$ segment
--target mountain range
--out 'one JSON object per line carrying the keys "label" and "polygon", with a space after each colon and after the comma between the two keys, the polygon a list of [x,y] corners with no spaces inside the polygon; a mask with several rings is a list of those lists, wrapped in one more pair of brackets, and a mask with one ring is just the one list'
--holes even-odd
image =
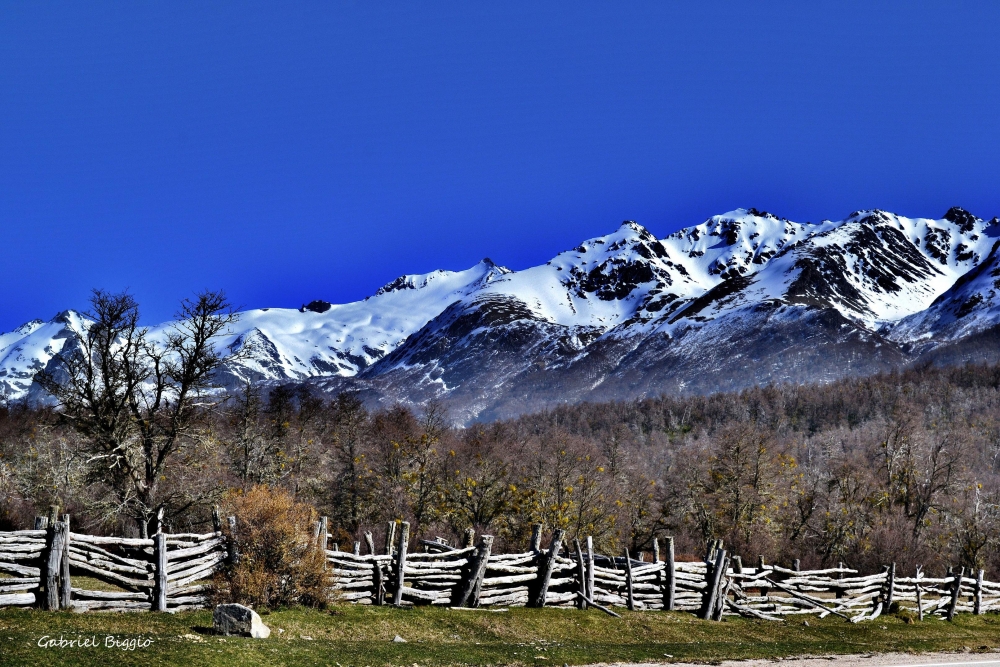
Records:
{"label": "mountain range", "polygon": [[[825,381],[921,363],[996,361],[1000,326],[1000,219],[983,220],[960,208],[952,208],[940,219],[909,218],[878,210],[857,211],[841,221],[796,223],[753,208],[733,210],[659,239],[635,222],[627,221],[611,234],[586,241],[541,265],[515,272],[486,259],[466,270],[401,276],[362,301],[338,305],[316,299],[298,309],[263,308],[241,312],[235,326],[216,344],[241,355],[226,366],[221,380],[232,387],[248,379],[269,383],[307,383],[322,392],[356,391],[370,405],[443,403],[458,423],[506,417],[569,402],[615,400],[671,393],[705,393],[773,382]],[[0,392],[12,399],[41,397],[31,377],[89,324],[84,314],[66,310],[49,321],[35,320],[0,336]],[[150,328],[155,336],[171,324]]]}

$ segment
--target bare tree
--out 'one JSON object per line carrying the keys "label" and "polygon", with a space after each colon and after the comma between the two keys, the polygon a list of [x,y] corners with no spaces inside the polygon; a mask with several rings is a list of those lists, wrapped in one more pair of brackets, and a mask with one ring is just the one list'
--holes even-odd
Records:
{"label": "bare tree", "polygon": [[90,324],[77,341],[55,357],[49,367],[35,376],[36,382],[58,401],[61,416],[85,438],[92,478],[110,489],[117,510],[136,521],[142,534],[146,533],[153,518],[161,508],[174,513],[184,512],[194,500],[187,494],[162,488],[172,461],[178,450],[195,439],[199,418],[211,401],[214,373],[224,361],[213,342],[236,318],[222,292],[205,292],[181,303],[176,324],[158,341],[139,322],[139,306],[131,294],[94,290],[91,300]]}

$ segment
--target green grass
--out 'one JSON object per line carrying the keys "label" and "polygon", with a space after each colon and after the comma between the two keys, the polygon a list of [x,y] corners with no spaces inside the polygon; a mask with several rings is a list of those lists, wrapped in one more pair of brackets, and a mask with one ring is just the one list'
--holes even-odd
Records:
{"label": "green grass", "polygon": [[[211,610],[172,615],[148,613],[54,613],[14,610],[0,611],[0,665],[98,665],[106,667],[133,665],[329,665],[333,667],[380,667],[384,665],[431,667],[442,665],[574,665],[598,662],[691,660],[711,662],[720,659],[897,651],[982,650],[1000,647],[1000,615],[960,616],[953,624],[933,618],[922,623],[908,623],[894,616],[854,626],[840,619],[808,619],[808,628],[799,618],[781,623],[736,618],[712,624],[681,613],[623,612],[624,619],[610,618],[597,611],[512,609],[507,612],[455,611],[438,608],[393,609],[344,605],[329,611],[295,609],[279,611],[262,616],[273,632],[268,640],[211,636]],[[37,643],[42,636],[71,638],[95,636],[100,644],[109,633],[121,639],[141,637],[154,640],[147,648],[130,651],[112,649],[38,648]],[[408,641],[404,644],[389,641],[398,634]]]}

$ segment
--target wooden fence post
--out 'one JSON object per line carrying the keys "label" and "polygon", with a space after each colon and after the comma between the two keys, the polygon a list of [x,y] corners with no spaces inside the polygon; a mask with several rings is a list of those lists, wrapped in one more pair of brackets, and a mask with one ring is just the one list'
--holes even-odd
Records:
{"label": "wooden fence post", "polygon": [[154,597],[152,606],[154,611],[163,612],[167,611],[167,557],[166,534],[162,532],[157,532],[153,538],[154,544],[155,574]]}
{"label": "wooden fence post", "polygon": [[923,622],[923,611],[920,580],[922,572],[921,571],[921,564],[916,566],[915,582],[916,604],[917,604],[918,620]]}
{"label": "wooden fence post", "polygon": [[530,537],[529,551],[537,553],[541,551],[541,540],[543,524],[539,523],[533,524],[531,539]]}
{"label": "wooden fence post", "polygon": [[329,531],[329,524],[328,517],[324,516],[320,518],[320,528],[318,537],[319,545],[325,554],[327,547]]}
{"label": "wooden fence post", "polygon": [[728,577],[728,572],[731,558],[727,557],[724,561],[722,567],[723,577],[720,581],[715,597],[714,608],[712,612],[712,620],[717,621],[721,621],[728,592],[732,583],[732,579]]}
{"label": "wooden fence post", "polygon": [[63,515],[63,536],[64,534],[60,566],[61,571],[60,584],[60,601],[61,607],[67,609],[71,607],[71,593],[72,585],[70,573],[69,551],[70,537],[70,514]]}
{"label": "wooden fence post", "polygon": [[226,541],[227,545],[227,555],[230,566],[238,564],[239,556],[236,540],[236,517],[234,516],[227,517],[227,522],[229,530],[229,535]]}
{"label": "wooden fence post", "polygon": [[894,562],[890,565],[887,580],[887,590],[885,607],[884,612],[888,614],[891,612],[891,607],[894,600],[894,592],[896,568],[896,563]]}
{"label": "wooden fence post", "polygon": [[47,517],[43,516],[36,516],[34,520],[34,530],[45,530],[48,525],[48,521]]}
{"label": "wooden fence post", "polygon": [[960,567],[954,574],[954,580],[950,603],[949,603],[947,611],[947,621],[953,621],[960,595],[962,579],[966,568]]}
{"label": "wooden fence post", "polygon": [[404,583],[404,573],[406,562],[410,526],[409,522],[403,521],[401,525],[397,547],[396,566],[396,587],[394,592],[393,603],[396,606],[401,606]]}
{"label": "wooden fence post", "polygon": [[586,592],[589,599],[594,601],[595,589],[594,556],[593,536],[586,537],[587,557],[586,580]]}
{"label": "wooden fence post", "polygon": [[393,521],[388,522],[385,537],[385,555],[392,555],[393,551],[395,537],[396,523]]}
{"label": "wooden fence post", "polygon": [[212,516],[212,521],[213,529],[215,533],[221,533],[222,529],[221,519],[220,512],[218,505],[213,505],[211,514]]}
{"label": "wooden fence post", "polygon": [[584,562],[584,558],[580,543],[578,538],[574,538],[574,547],[577,559],[577,569],[578,587],[579,595],[577,601],[577,608],[584,611],[587,607],[586,596],[587,598],[586,581],[586,566]]}
{"label": "wooden fence post", "polygon": [[539,565],[539,573],[537,588],[533,599],[529,601],[529,606],[536,607],[544,607],[549,583],[560,549],[565,530],[557,529],[554,532],[550,542],[548,551],[544,555]]}
{"label": "wooden fence post", "polygon": [[718,549],[716,553],[716,559],[714,565],[710,570],[710,578],[706,578],[707,586],[700,615],[703,620],[711,620],[714,611],[717,594],[723,578],[724,572],[726,553],[724,549]]}
{"label": "wooden fence post", "polygon": [[982,591],[984,576],[984,569],[978,569],[974,594],[974,609],[973,611],[974,615],[981,615],[982,611]]}
{"label": "wooden fence post", "polygon": [[63,553],[64,527],[63,522],[49,522],[48,539],[49,547],[44,569],[46,598],[45,609],[51,611],[59,610],[60,594],[58,582]]}
{"label": "wooden fence post", "polygon": [[[758,555],[758,561],[757,572],[760,576],[765,568],[765,563],[763,555]],[[768,597],[770,590],[770,586],[761,586],[759,590],[761,597]]]}
{"label": "wooden fence post", "polygon": [[[842,599],[844,594],[843,587],[839,585],[835,593],[835,599]],[[838,572],[837,579],[841,581],[844,577],[844,572]],[[838,562],[838,569],[841,570],[845,569],[844,562]]]}
{"label": "wooden fence post", "polygon": [[628,549],[626,548],[624,552],[626,581],[626,600],[627,608],[631,611],[635,610],[633,587],[633,581],[631,559]]}
{"label": "wooden fence post", "polygon": [[665,540],[665,551],[663,605],[665,611],[673,611],[675,608],[676,590],[674,537],[667,537]]}
{"label": "wooden fence post", "polygon": [[370,531],[365,533],[364,537],[369,553],[373,558],[372,562],[373,572],[373,592],[372,603],[377,606],[384,605],[384,578],[381,563],[375,558],[376,552],[372,533]]}
{"label": "wooden fence post", "polygon": [[452,607],[477,607],[482,584],[486,571],[494,537],[490,535],[482,535],[474,555],[469,560],[466,577],[461,581],[460,586],[452,600]]}
{"label": "wooden fence post", "polygon": [[465,530],[464,535],[463,548],[468,548],[474,546],[475,542],[475,532],[474,528],[470,527]]}

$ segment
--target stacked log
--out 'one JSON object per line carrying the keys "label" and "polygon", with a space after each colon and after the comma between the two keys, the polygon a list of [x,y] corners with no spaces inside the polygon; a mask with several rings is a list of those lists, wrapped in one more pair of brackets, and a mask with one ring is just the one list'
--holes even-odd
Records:
{"label": "stacked log", "polygon": [[30,607],[40,602],[42,561],[46,547],[46,530],[24,530],[20,531],[0,532],[0,607]]}
{"label": "stacked log", "polygon": [[209,603],[210,584],[209,580],[223,567],[228,556],[227,542],[220,531],[203,534],[165,534],[166,558],[166,611],[175,611],[202,608]]}

